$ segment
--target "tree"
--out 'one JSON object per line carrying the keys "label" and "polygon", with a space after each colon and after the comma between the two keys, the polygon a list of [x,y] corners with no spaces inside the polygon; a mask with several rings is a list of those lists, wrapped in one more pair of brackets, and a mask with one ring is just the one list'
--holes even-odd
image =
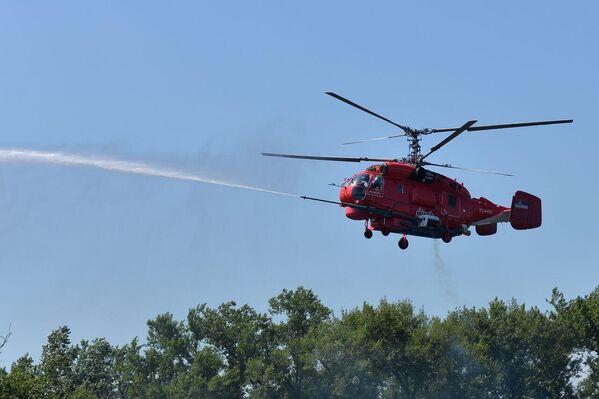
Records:
{"label": "tree", "polygon": [[382,299],[377,308],[365,303],[362,308],[343,313],[342,323],[347,323],[347,327],[353,330],[356,335],[356,348],[359,352],[361,361],[367,360],[378,380],[382,382],[382,396],[387,397],[410,398],[417,397],[424,389],[434,370],[433,364],[421,354],[420,347],[427,338],[428,319],[422,311],[415,313],[412,304],[407,301],[392,303]]}
{"label": "tree", "polygon": [[210,386],[210,381],[218,379],[219,373],[225,367],[221,356],[212,346],[206,346],[194,353],[192,365],[187,372],[178,374],[165,389],[165,393],[169,399],[196,399],[217,398],[220,396],[212,390]]}
{"label": "tree", "polygon": [[463,308],[450,313],[447,319],[456,333],[459,345],[472,357],[465,374],[471,392],[476,396],[484,395],[492,397],[572,397],[574,394],[569,380],[576,374],[577,362],[571,358],[572,348],[572,339],[563,325],[534,307],[529,309],[513,300],[509,304],[497,299],[490,303],[489,309],[469,309]]}
{"label": "tree", "polygon": [[224,356],[226,363],[226,370],[212,379],[209,387],[221,397],[228,397],[241,398],[244,394],[244,389],[249,383],[246,373],[251,360],[261,356],[271,348],[274,342],[274,336],[271,321],[266,315],[258,313],[247,305],[239,307],[232,301],[221,305],[216,309],[211,309],[204,304],[190,310],[188,317],[188,325],[198,350],[205,344],[213,346],[218,352]]}
{"label": "tree", "polygon": [[91,343],[85,340],[81,341],[78,351],[78,356],[75,363],[74,371],[77,384],[80,388],[77,394],[82,397],[90,393],[100,398],[109,398],[115,387],[114,383],[116,374],[115,365],[115,350],[103,337],[92,341]]}
{"label": "tree", "polygon": [[75,388],[76,383],[75,378],[74,365],[78,350],[70,342],[70,328],[63,326],[56,330],[52,331],[48,338],[47,344],[43,346],[40,363],[40,369],[44,394],[50,397],[64,398],[68,396]]}
{"label": "tree", "polygon": [[192,361],[191,356],[192,344],[191,339],[183,322],[175,321],[171,313],[166,313],[158,316],[153,320],[148,321],[148,330],[147,347],[145,353],[146,372],[150,382],[151,396],[158,397],[164,395],[164,390],[177,375],[187,371]]}
{"label": "tree", "polygon": [[9,324],[8,331],[5,335],[0,335],[0,354],[2,349],[5,345],[6,345],[12,333],[11,328],[11,327]]}
{"label": "tree", "polygon": [[25,399],[29,399],[42,398],[42,382],[39,373],[39,368],[34,363],[32,358],[28,355],[24,355],[14,362],[9,373],[0,378],[0,397],[4,398]]}
{"label": "tree", "polygon": [[550,301],[554,311],[544,311],[512,301],[493,300],[486,308],[457,308],[445,317],[430,317],[407,301],[390,302],[384,299],[374,306],[366,303],[335,317],[310,289],[285,290],[269,300],[269,314],[262,314],[247,305],[239,306],[234,302],[225,303],[216,308],[200,305],[190,310],[186,321],[178,321],[168,312],[148,321],[147,343],[142,346],[135,337],[128,345],[112,347],[106,339],[83,340],[79,345],[71,345],[69,328],[61,327],[50,334],[37,364],[27,354],[14,362],[9,372],[0,367],[0,398],[124,399],[129,398],[207,399],[226,398],[381,398],[575,398],[599,397],[599,287],[587,296],[568,300],[556,289]]}
{"label": "tree", "polygon": [[318,371],[319,394],[313,397],[330,398],[372,398],[377,396],[384,382],[373,366],[371,360],[364,349],[362,339],[355,334],[353,323],[349,323],[344,319],[331,318],[328,322],[321,324],[311,335],[315,343],[314,352],[315,350],[316,367]]}
{"label": "tree", "polygon": [[114,381],[116,397],[121,398],[136,398],[143,397],[149,379],[144,357],[141,353],[142,345],[138,344],[138,339],[134,338],[130,343],[121,347],[114,347]]}
{"label": "tree", "polygon": [[575,344],[573,345],[576,351],[576,356],[583,361],[586,374],[580,384],[580,391],[583,397],[599,397],[599,286],[588,295],[584,297],[578,297],[570,301],[565,300],[562,293],[555,288],[550,302],[556,309],[558,316],[558,320],[563,320],[564,326],[572,332],[575,338]]}
{"label": "tree", "polygon": [[[313,291],[300,287],[294,291],[285,289],[277,296],[269,299],[270,311],[271,315],[283,315],[287,319],[276,327],[280,342],[285,348],[279,360],[277,369],[284,374],[281,379],[284,385],[284,392],[290,398],[301,398],[303,389],[316,388],[313,381],[304,381],[304,375],[316,377],[316,361],[314,354],[315,340],[308,335],[315,331],[330,315],[332,311],[323,305]],[[288,356],[290,361],[285,363],[283,356]]]}

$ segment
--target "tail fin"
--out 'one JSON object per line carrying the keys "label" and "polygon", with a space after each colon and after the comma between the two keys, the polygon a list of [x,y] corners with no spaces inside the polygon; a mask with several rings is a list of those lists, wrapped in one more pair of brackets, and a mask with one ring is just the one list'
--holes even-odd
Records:
{"label": "tail fin", "polygon": [[521,191],[517,191],[513,197],[511,208],[510,222],[513,228],[518,230],[531,229],[540,227],[542,223],[541,199],[531,194]]}

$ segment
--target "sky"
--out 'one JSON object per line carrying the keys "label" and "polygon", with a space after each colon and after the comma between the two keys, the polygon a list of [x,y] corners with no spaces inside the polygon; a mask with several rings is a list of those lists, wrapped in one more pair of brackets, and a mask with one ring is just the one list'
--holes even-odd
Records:
{"label": "sky", "polygon": [[[400,123],[415,127],[452,127],[476,118],[480,125],[573,117],[574,124],[464,134],[430,157],[431,162],[512,173],[514,178],[443,170],[465,184],[471,193],[508,206],[515,190],[531,192],[543,199],[543,227],[519,232],[504,224],[491,237],[457,237],[449,244],[412,236],[408,251],[398,250],[397,235],[364,240],[362,223],[346,219],[342,208],[271,194],[163,178],[118,173],[86,167],[29,163],[0,163],[0,335],[10,327],[13,334],[0,356],[0,367],[6,367],[26,352],[37,358],[50,331],[64,324],[71,328],[73,342],[102,336],[121,346],[136,336],[145,338],[147,320],[167,311],[184,320],[189,309],[204,302],[213,307],[231,299],[267,312],[267,300],[285,288],[303,286],[314,290],[336,314],[370,301],[408,299],[431,315],[443,316],[460,305],[482,307],[496,297],[546,309],[553,286],[570,298],[588,293],[599,284],[594,205],[599,192],[595,159],[599,71],[597,2],[461,2],[304,2],[0,1],[0,150],[19,149],[56,152],[149,164],[228,182],[336,200],[339,189],[330,187],[368,165],[262,158],[261,151],[343,156],[400,157],[408,153],[407,143],[402,139],[343,147],[343,141],[396,134],[396,128],[323,94],[332,90]],[[429,136],[422,141],[425,151],[443,138]]]}

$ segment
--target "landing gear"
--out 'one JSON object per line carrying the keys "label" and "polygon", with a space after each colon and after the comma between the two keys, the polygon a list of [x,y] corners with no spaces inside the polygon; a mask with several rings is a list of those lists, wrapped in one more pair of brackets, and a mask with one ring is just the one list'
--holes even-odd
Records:
{"label": "landing gear", "polygon": [[368,239],[372,238],[373,234],[372,230],[369,227],[369,221],[367,218],[364,222],[364,236],[367,240]]}
{"label": "landing gear", "polygon": [[383,227],[381,231],[382,235],[384,236],[388,236],[390,234],[390,230],[388,228],[384,227]]}
{"label": "landing gear", "polygon": [[451,242],[452,238],[452,236],[447,232],[443,234],[442,238],[443,242],[447,243]]}
{"label": "landing gear", "polygon": [[398,245],[400,249],[404,250],[408,248],[409,243],[405,235],[399,240]]}

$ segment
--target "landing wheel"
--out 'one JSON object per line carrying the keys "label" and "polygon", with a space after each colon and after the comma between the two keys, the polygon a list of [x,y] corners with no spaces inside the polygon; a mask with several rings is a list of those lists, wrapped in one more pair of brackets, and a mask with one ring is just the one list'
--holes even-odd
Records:
{"label": "landing wheel", "polygon": [[368,239],[372,238],[373,234],[372,230],[368,229],[367,228],[364,232],[364,236],[367,240]]}
{"label": "landing wheel", "polygon": [[400,249],[404,250],[408,248],[409,243],[406,237],[404,236],[399,240],[398,245]]}
{"label": "landing wheel", "polygon": [[390,230],[386,228],[383,228],[381,231],[382,235],[384,236],[388,236],[390,234]]}
{"label": "landing wheel", "polygon": [[452,237],[449,233],[445,233],[442,237],[443,242],[447,243],[451,242],[452,238]]}

